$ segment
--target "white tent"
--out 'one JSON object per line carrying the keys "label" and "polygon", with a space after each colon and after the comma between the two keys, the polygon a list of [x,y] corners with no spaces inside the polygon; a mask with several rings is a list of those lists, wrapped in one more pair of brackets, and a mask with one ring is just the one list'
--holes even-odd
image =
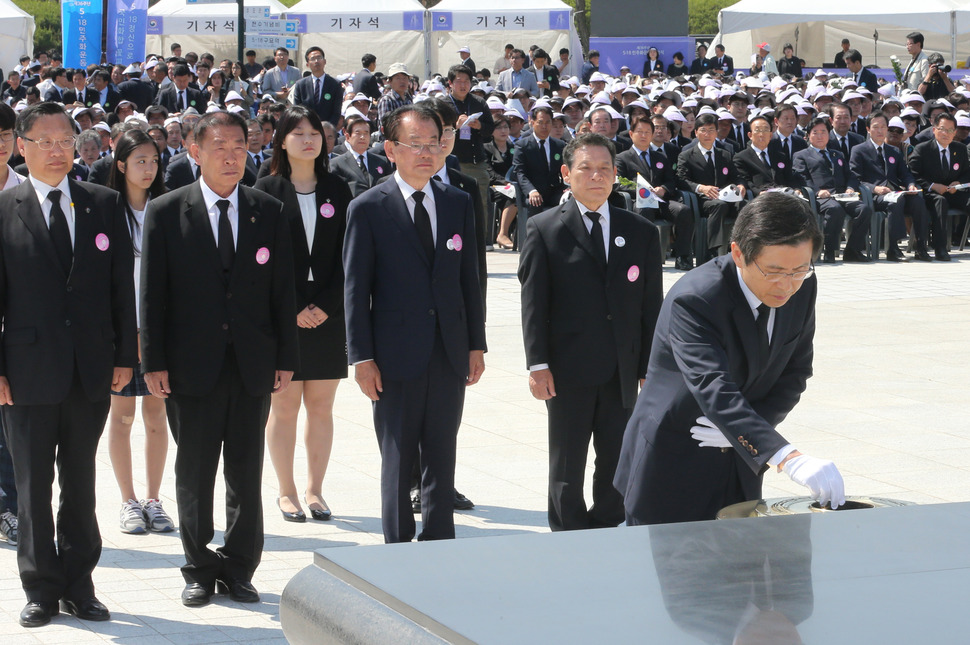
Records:
{"label": "white tent", "polygon": [[[368,52],[377,56],[377,70],[386,73],[389,66],[396,62],[404,62],[412,73],[422,75],[425,68],[425,8],[416,0],[369,0],[360,4],[335,0],[303,0],[288,10],[287,17],[291,19],[305,17],[306,33],[301,36],[302,50],[314,45],[323,48],[327,61],[326,72],[332,75],[355,72],[361,69],[361,56]],[[302,54],[298,64],[303,67]]]}
{"label": "white tent", "polygon": [[[238,6],[235,2],[190,4],[183,0],[162,0],[148,9],[148,34],[146,42],[146,54],[154,53],[169,56],[171,43],[180,43],[183,53],[191,51],[198,53],[211,52],[217,61],[226,58],[237,60],[237,38],[236,25]],[[245,7],[270,7],[271,15],[278,15],[286,11],[286,7],[276,0],[245,0]],[[256,48],[259,54],[271,54],[273,48]],[[297,49],[298,40],[294,35],[291,50]],[[257,60],[263,60],[258,54]]]}
{"label": "white tent", "polygon": [[[461,61],[457,51],[462,46],[468,46],[478,69],[484,68],[493,69],[498,58],[504,55],[504,44],[511,43],[526,52],[533,43],[544,49],[557,61],[559,48],[568,47],[574,60],[581,60],[581,50],[574,26],[571,7],[560,0],[489,0],[481,5],[460,0],[444,0],[430,10],[431,22],[428,56],[430,71],[446,74],[449,67]],[[497,82],[497,77],[493,76],[492,83]]]}
{"label": "white tent", "polygon": [[35,28],[35,22],[33,17],[21,9],[10,0],[0,0],[0,67],[5,72],[11,71],[19,62],[20,55],[33,55],[33,39]]}
{"label": "white tent", "polygon": [[881,0],[877,3],[851,2],[844,0],[815,0],[809,3],[779,3],[772,0],[743,0],[721,10],[718,17],[719,33],[717,38],[734,58],[736,68],[743,68],[759,42],[769,42],[772,46],[772,53],[777,61],[781,56],[783,43],[796,44],[796,55],[813,68],[832,62],[843,38],[848,38],[852,46],[862,54],[864,64],[890,68],[889,55],[896,54],[902,62],[910,60],[905,48],[906,34],[919,30],[925,37],[924,49],[928,52],[941,52],[953,67],[956,61],[963,60],[970,54],[970,42],[965,38],[957,38],[958,34],[966,34],[970,25],[970,11],[957,11],[957,7],[966,4],[952,0]]}

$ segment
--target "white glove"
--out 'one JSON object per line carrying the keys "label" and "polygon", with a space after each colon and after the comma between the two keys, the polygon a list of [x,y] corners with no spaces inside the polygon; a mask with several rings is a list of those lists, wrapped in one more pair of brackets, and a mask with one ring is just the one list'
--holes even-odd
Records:
{"label": "white glove", "polygon": [[833,509],[845,504],[844,482],[840,473],[833,462],[802,454],[788,460],[783,466],[783,470],[795,482],[808,488],[811,492],[811,496],[823,506],[829,503]]}
{"label": "white glove", "polygon": [[700,447],[730,448],[732,445],[720,430],[705,416],[701,416],[696,421],[697,425],[694,425],[691,429],[691,437],[698,441]]}

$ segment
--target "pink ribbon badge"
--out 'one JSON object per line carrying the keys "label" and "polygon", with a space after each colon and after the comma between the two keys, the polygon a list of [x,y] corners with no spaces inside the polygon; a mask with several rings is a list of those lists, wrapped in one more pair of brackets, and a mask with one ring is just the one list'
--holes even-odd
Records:
{"label": "pink ribbon badge", "polygon": [[777,168],[785,168],[785,166],[784,162],[778,162],[777,166],[779,167]]}
{"label": "pink ribbon badge", "polygon": [[729,173],[729,171],[727,167],[724,167],[722,170],[722,174],[724,175],[728,175]]}
{"label": "pink ribbon badge", "polygon": [[843,159],[839,158],[841,159],[838,159],[838,164],[840,167],[844,165],[843,163]]}
{"label": "pink ribbon badge", "polygon": [[461,251],[463,246],[463,241],[459,234],[455,234],[451,239],[454,250]]}
{"label": "pink ribbon badge", "polygon": [[663,163],[658,161],[655,166],[659,169],[661,169],[665,166],[664,165]]}
{"label": "pink ribbon badge", "polygon": [[959,170],[959,163],[956,163],[956,161],[953,165],[953,169],[955,170]]}
{"label": "pink ribbon badge", "polygon": [[639,266],[633,265],[628,270],[627,274],[627,278],[629,282],[635,282],[638,278],[640,274]]}
{"label": "pink ribbon badge", "polygon": [[95,244],[97,248],[101,251],[107,251],[110,245],[109,239],[106,234],[101,233],[96,236]]}
{"label": "pink ribbon badge", "polygon": [[324,203],[320,208],[320,212],[321,216],[328,219],[333,217],[335,212],[333,205],[329,203]]}
{"label": "pink ribbon badge", "polygon": [[891,156],[889,158],[888,156],[888,161],[890,164],[894,164],[895,162],[895,158]]}
{"label": "pink ribbon badge", "polygon": [[257,250],[255,258],[258,264],[262,265],[268,263],[270,256],[270,251],[266,247],[262,247]]}
{"label": "pink ribbon badge", "polygon": [[378,166],[377,169],[377,173],[379,174],[383,174],[384,171],[382,167]]}

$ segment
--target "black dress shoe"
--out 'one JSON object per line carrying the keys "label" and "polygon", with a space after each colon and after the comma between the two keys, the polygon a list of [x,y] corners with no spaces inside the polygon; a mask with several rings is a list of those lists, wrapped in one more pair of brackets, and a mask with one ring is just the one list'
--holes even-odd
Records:
{"label": "black dress shoe", "polygon": [[301,523],[306,521],[306,517],[303,511],[299,510],[295,512],[291,512],[283,511],[280,505],[280,501],[277,497],[277,505],[281,512],[282,516],[285,521]]}
{"label": "black dress shoe", "polygon": [[93,596],[80,601],[75,601],[64,599],[62,602],[65,612],[83,620],[94,621],[105,621],[110,620],[110,613],[106,606]]}
{"label": "black dress shoe", "polygon": [[314,508],[304,497],[304,500],[310,512],[312,519],[320,521],[329,521],[332,517],[332,513],[330,509],[326,507],[325,502],[322,509]]}
{"label": "black dress shoe", "polygon": [[410,496],[412,511],[415,514],[421,514],[421,498],[419,489],[412,489]]}
{"label": "black dress shoe", "polygon": [[693,263],[692,259],[688,255],[683,257],[678,257],[675,261],[675,269],[679,270],[690,271],[693,267]]}
{"label": "black dress shoe", "polygon": [[925,248],[917,248],[914,254],[914,259],[918,261],[929,262],[933,261],[928,253]]}
{"label": "black dress shoe", "polygon": [[214,592],[213,587],[204,585],[200,583],[188,583],[184,589],[181,595],[183,605],[191,607],[199,607],[208,605]]}
{"label": "black dress shoe", "polygon": [[474,508],[474,504],[472,501],[456,490],[455,491],[455,495],[454,510],[471,510]]}
{"label": "black dress shoe", "polygon": [[224,594],[228,593],[231,599],[237,602],[246,603],[256,603],[260,601],[260,597],[254,586],[248,581],[244,581],[228,579],[217,579],[216,585],[219,592]]}
{"label": "black dress shoe", "polygon": [[851,249],[845,249],[843,252],[843,262],[850,263],[864,263],[869,261],[867,256],[857,250]]}
{"label": "black dress shoe", "polygon": [[835,259],[835,253],[832,251],[825,251],[822,258],[822,263],[827,264],[834,264],[836,260]]}
{"label": "black dress shoe", "polygon": [[902,252],[898,249],[888,249],[886,257],[887,261],[894,262],[908,262],[908,258],[906,258]]}
{"label": "black dress shoe", "polygon": [[59,614],[59,606],[57,602],[44,602],[34,601],[28,603],[21,612],[19,618],[20,625],[27,628],[38,627],[48,624],[52,617]]}
{"label": "black dress shoe", "polygon": [[943,249],[935,251],[935,256],[936,260],[950,262],[951,258],[947,250]]}

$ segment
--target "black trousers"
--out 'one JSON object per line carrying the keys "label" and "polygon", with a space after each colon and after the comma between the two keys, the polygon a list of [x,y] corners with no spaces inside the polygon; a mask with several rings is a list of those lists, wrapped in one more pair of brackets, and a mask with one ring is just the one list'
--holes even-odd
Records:
{"label": "black trousers", "polygon": [[[737,215],[737,211],[734,204],[717,199],[711,200],[698,196],[702,216],[707,218],[707,249],[716,249],[730,245],[734,221]],[[704,261],[698,257],[699,262]]]}
{"label": "black trousers", "polygon": [[[939,251],[949,250],[950,232],[946,227],[948,213],[950,208],[968,209],[968,195],[966,191],[958,191],[952,194],[945,194],[941,195],[928,190],[923,192],[928,210],[934,250]],[[957,229],[962,233],[964,222],[960,221]]]}
{"label": "black trousers", "polygon": [[[270,407],[270,395],[253,396],[245,390],[233,348],[229,345],[219,378],[212,392],[204,396],[188,396],[173,392],[165,404],[177,451],[175,467],[177,504],[179,510],[180,534],[187,563],[181,569],[186,582],[211,586],[217,578],[250,581],[260,561],[264,542],[261,496],[261,479],[264,450],[264,431]],[[226,527],[223,546],[213,551],[208,546],[213,538],[214,488],[221,453],[226,489]]]}
{"label": "black trousers", "polygon": [[852,229],[844,248],[866,253],[866,236],[870,227],[872,214],[869,208],[860,201],[856,202],[840,202],[833,198],[818,199],[818,207],[823,219],[824,248],[826,252],[836,252],[840,246],[841,235],[846,217],[852,221]]}
{"label": "black trousers", "polygon": [[[888,227],[890,246],[894,247],[898,241],[906,236],[905,216],[911,217],[914,236],[917,243],[917,247],[925,249],[928,237],[929,220],[925,203],[921,195],[904,195],[895,203],[887,202],[884,195],[874,196],[874,203],[877,210],[888,213],[887,223]],[[874,231],[874,235],[879,233]]]}
{"label": "black trousers", "polygon": [[381,452],[381,489],[382,527],[386,543],[409,542],[415,537],[416,526],[410,502],[411,474],[414,461],[420,459],[421,473],[422,529],[418,541],[454,538],[454,480],[458,429],[461,421],[465,390],[465,376],[456,374],[450,363],[438,333],[427,370],[418,377],[406,380],[383,379],[383,391],[373,406],[375,427]]}
{"label": "black trousers", "polygon": [[[79,601],[95,596],[91,575],[100,558],[102,542],[95,513],[95,480],[97,447],[108,415],[111,400],[88,401],[76,370],[68,397],[59,404],[3,406],[3,423],[7,446],[13,461],[18,499],[18,563],[22,585],[29,601],[55,602],[62,598]],[[60,494],[56,523],[51,511],[52,487],[56,465]]]}
{"label": "black trousers", "polygon": [[[612,485],[620,453],[624,431],[633,409],[623,407],[618,373],[607,382],[601,386],[568,388],[557,386],[557,396],[547,401],[550,457],[548,507],[550,529],[554,531],[609,527],[615,527],[624,521],[623,495]],[[584,480],[588,451],[591,437],[595,453],[593,484],[593,505],[587,509],[584,493]]]}
{"label": "black trousers", "polygon": [[[692,253],[692,242],[694,227],[694,218],[693,211],[683,203],[673,201],[669,201],[660,205],[659,209],[641,209],[641,213],[652,222],[658,219],[671,222],[674,226],[675,238],[673,244],[673,252],[676,257],[690,257]],[[666,249],[661,250],[666,257]]]}

